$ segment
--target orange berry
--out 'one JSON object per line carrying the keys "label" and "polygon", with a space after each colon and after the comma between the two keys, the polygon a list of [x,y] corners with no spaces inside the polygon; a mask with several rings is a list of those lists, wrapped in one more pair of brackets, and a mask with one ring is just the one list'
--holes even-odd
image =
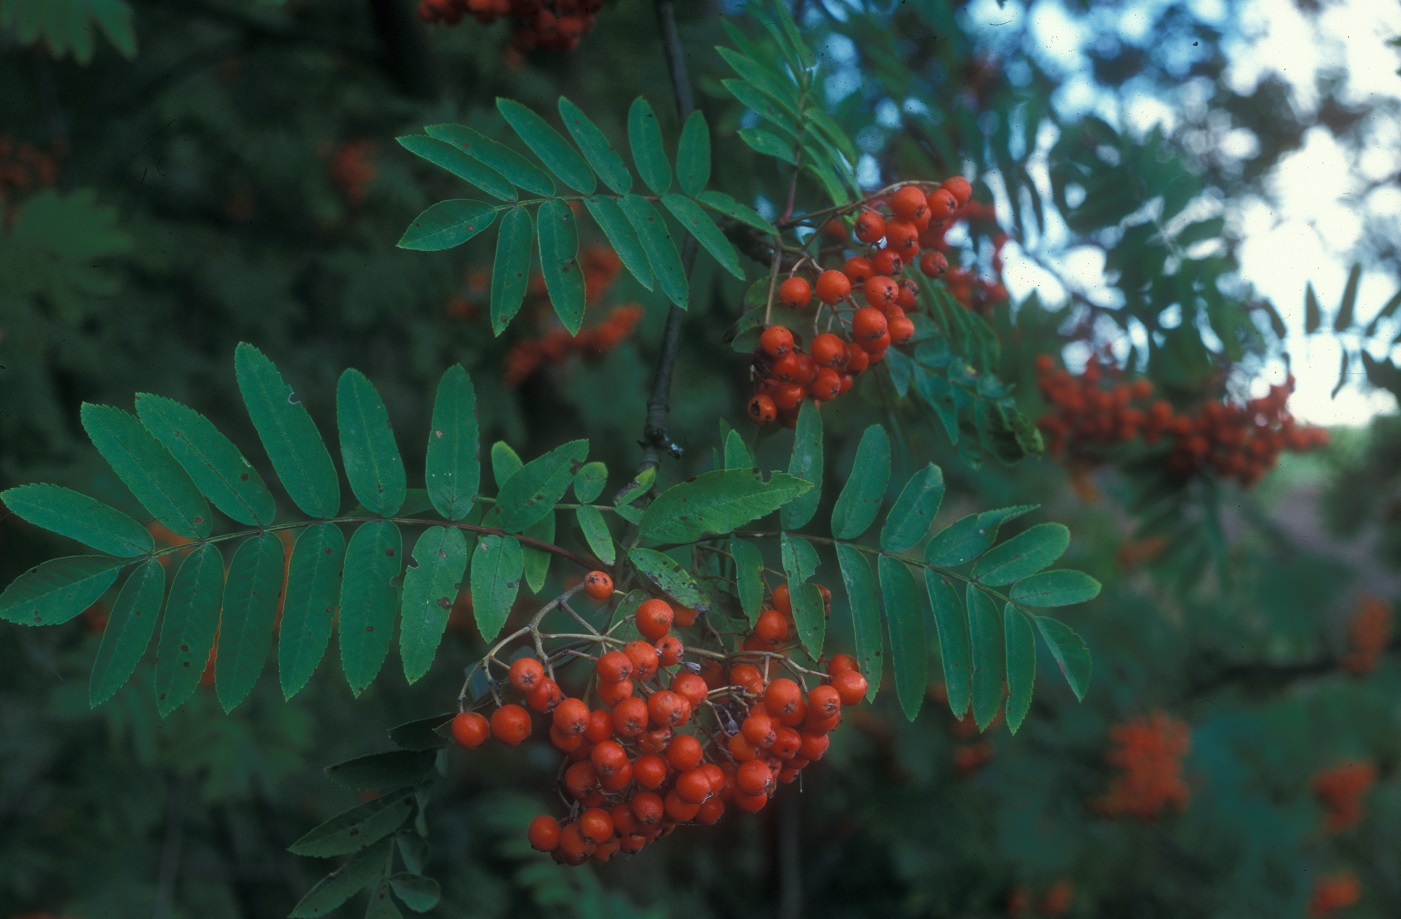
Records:
{"label": "orange berry", "polygon": [[634,678],[645,680],[650,679],[657,671],[659,664],[659,658],[655,646],[646,641],[633,641],[626,644],[623,650],[632,661]]}
{"label": "orange berry", "polygon": [[698,805],[711,795],[712,789],[710,778],[706,772],[693,768],[679,774],[676,780],[674,791],[685,802]]}
{"label": "orange berry", "polygon": [[526,709],[516,704],[506,704],[496,710],[490,718],[491,733],[499,741],[509,746],[516,746],[531,734],[531,719]]}
{"label": "orange berry", "polygon": [[709,688],[704,679],[697,674],[683,669],[673,680],[670,689],[690,702],[693,708],[703,704],[708,694]]}
{"label": "orange berry", "polygon": [[775,609],[768,609],[762,611],[753,629],[753,636],[767,642],[780,642],[789,637],[789,619]]}
{"label": "orange berry", "polygon": [[834,676],[838,673],[848,670],[858,670],[858,666],[854,657],[848,654],[840,653],[831,658],[828,667],[829,673]]}
{"label": "orange berry", "polygon": [[774,325],[766,328],[760,337],[760,348],[771,357],[780,357],[791,352],[794,345],[794,339],[790,330],[781,325]]}
{"label": "orange berry", "polygon": [[[876,275],[867,281],[863,288],[863,293],[870,308],[880,309],[895,304],[899,291],[899,287],[895,281],[883,275]],[[858,309],[858,315],[862,312]]]}
{"label": "orange berry", "polygon": [[895,248],[887,247],[876,252],[872,257],[873,276],[894,276],[899,274],[903,271],[904,263],[901,252]]}
{"label": "orange berry", "polygon": [[634,778],[638,785],[647,789],[656,789],[664,783],[670,774],[670,768],[667,762],[661,755],[654,753],[645,753],[636,758],[633,764],[633,772]]}
{"label": "orange berry", "polygon": [[632,696],[635,690],[634,682],[630,679],[626,679],[612,683],[599,681],[597,690],[600,701],[606,706],[616,706]]}
{"label": "orange berry", "polygon": [[790,309],[805,309],[812,301],[812,289],[807,280],[795,276],[787,279],[778,286],[778,297],[780,305]]}
{"label": "orange berry", "polygon": [[875,243],[885,236],[886,228],[886,222],[880,214],[872,210],[866,210],[859,215],[855,223],[854,233],[857,239],[866,243]]}
{"label": "orange berry", "polygon": [[611,740],[605,740],[594,745],[589,754],[589,760],[598,776],[604,778],[614,775],[630,765],[629,759],[626,751],[621,744]]}
{"label": "orange berry", "polygon": [[644,828],[654,826],[661,822],[665,815],[665,806],[662,797],[651,791],[643,791],[634,795],[631,802],[630,807],[635,818]]}
{"label": "orange berry", "polygon": [[767,763],[757,759],[741,764],[736,773],[736,787],[745,794],[752,795],[759,795],[766,794],[773,788],[774,776],[773,772]]}
{"label": "orange berry", "polygon": [[700,766],[704,753],[701,743],[693,736],[688,734],[681,734],[674,737],[667,749],[666,758],[669,765],[679,772],[684,772]]}
{"label": "orange berry", "polygon": [[528,705],[533,709],[540,712],[548,712],[554,709],[564,698],[562,691],[554,680],[545,678],[532,690],[527,695],[526,700]]}
{"label": "orange berry", "polygon": [[605,682],[618,682],[630,678],[632,671],[632,662],[625,653],[616,650],[607,652],[598,659],[595,666],[599,679]]}
{"label": "orange berry", "polygon": [[491,735],[491,730],[488,720],[480,714],[475,712],[460,712],[453,719],[451,725],[451,732],[455,742],[466,749],[474,749],[484,743]]}
{"label": "orange berry", "polygon": [[890,203],[894,215],[899,219],[913,222],[917,220],[927,212],[927,196],[919,187],[908,185],[899,189],[891,196]]}
{"label": "orange berry", "polygon": [[794,712],[803,700],[801,689],[795,681],[781,677],[771,681],[765,691],[764,696],[764,705],[771,715],[781,718]]}
{"label": "orange berry", "polygon": [[516,660],[510,666],[508,674],[508,680],[514,688],[523,693],[528,694],[545,678],[544,666],[537,660],[530,657],[524,657]]}
{"label": "orange berry", "polygon": [[679,663],[684,655],[685,651],[684,645],[680,639],[673,635],[666,635],[654,642],[658,654],[660,666],[665,667],[673,666]]}
{"label": "orange berry", "polygon": [[959,208],[959,203],[952,192],[946,186],[935,190],[928,195],[927,203],[932,221],[943,221],[952,216]]}
{"label": "orange berry", "polygon": [[752,397],[746,407],[746,413],[751,421],[762,426],[770,424],[776,420],[778,412],[774,399],[767,394],[759,394]]}
{"label": "orange berry", "polygon": [[948,261],[944,253],[936,250],[930,250],[923,253],[920,258],[919,267],[922,273],[931,278],[941,277],[948,270]]}
{"label": "orange berry", "polygon": [[600,570],[589,571],[584,580],[584,590],[587,596],[596,601],[604,601],[612,595],[613,589],[613,581],[609,574]]}
{"label": "orange berry", "polygon": [[855,670],[847,670],[833,675],[831,684],[836,690],[843,705],[856,705],[864,699],[869,684],[865,677]]}
{"label": "orange berry", "polygon": [[589,808],[580,815],[578,824],[581,832],[586,839],[596,843],[603,843],[613,836],[614,829],[612,819],[608,812],[598,808]]}
{"label": "orange berry", "polygon": [[873,306],[857,310],[852,320],[852,332],[854,339],[864,347],[866,343],[876,341],[888,334],[888,322],[883,312]]}
{"label": "orange berry", "polygon": [[617,703],[612,714],[613,725],[618,734],[627,737],[634,737],[644,732],[648,726],[648,714],[646,701],[638,697],[630,697]]}
{"label": "orange berry", "polygon": [[692,706],[686,698],[669,690],[661,690],[648,697],[647,706],[650,720],[655,726],[669,728],[679,726],[689,720]]}
{"label": "orange berry", "polygon": [[538,815],[531,823],[528,828],[527,837],[531,846],[539,851],[546,852],[552,852],[559,846],[561,837],[561,829],[559,823],[554,817],[547,815]]}
{"label": "orange berry", "polygon": [[571,697],[563,700],[554,710],[552,716],[553,725],[563,734],[581,734],[587,729],[590,715],[590,711],[587,704],[581,699]]}
{"label": "orange berry", "polygon": [[845,365],[846,353],[846,344],[844,340],[832,333],[823,333],[818,335],[813,339],[810,349],[810,353],[814,361],[821,367],[837,367]]}
{"label": "orange berry", "polygon": [[816,282],[815,292],[819,300],[828,305],[834,305],[850,295],[852,282],[844,272],[832,269],[822,271]]}
{"label": "orange berry", "polygon": [[699,803],[690,802],[681,796],[677,790],[673,789],[667,793],[664,799],[665,816],[675,823],[684,823],[694,818],[699,810]]}
{"label": "orange berry", "polygon": [[745,718],[740,727],[743,738],[756,748],[764,749],[770,746],[777,739],[776,730],[777,726],[773,718],[764,710],[756,705],[754,710]]}
{"label": "orange berry", "polygon": [[843,266],[843,273],[848,279],[851,285],[863,284],[875,273],[870,259],[863,256],[856,256],[846,260]]}
{"label": "orange berry", "polygon": [[963,176],[955,176],[944,181],[940,187],[951,194],[955,201],[957,206],[961,208],[971,199],[972,186]]}

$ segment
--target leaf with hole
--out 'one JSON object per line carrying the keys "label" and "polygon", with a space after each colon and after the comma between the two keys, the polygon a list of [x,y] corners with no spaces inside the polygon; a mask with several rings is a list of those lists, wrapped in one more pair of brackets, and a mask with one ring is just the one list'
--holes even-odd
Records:
{"label": "leaf with hole", "polygon": [[240,523],[252,526],[268,526],[275,520],[275,503],[262,478],[232,442],[203,415],[173,400],[145,393],[136,395],[137,414],[143,426],[169,451],[185,470],[203,495],[221,512]]}
{"label": "leaf with hole", "polygon": [[253,688],[264,667],[271,645],[287,562],[283,544],[275,534],[265,532],[247,538],[240,543],[229,564],[218,631],[218,655],[215,672],[215,690],[221,705],[227,713],[246,698]]}
{"label": "leaf with hole", "polygon": [[554,174],[568,185],[586,195],[592,194],[596,186],[594,173],[582,155],[553,127],[531,109],[513,100],[498,97],[496,101],[498,110],[521,139]]}
{"label": "leaf with hole", "polygon": [[461,245],[491,226],[498,211],[498,207],[473,199],[449,199],[432,205],[419,214],[409,226],[395,245],[400,248],[416,251],[441,251]]}
{"label": "leaf with hole", "polygon": [[624,160],[598,126],[574,103],[562,96],[558,102],[559,111],[567,129],[598,177],[615,193],[624,194],[631,191],[633,180]]}
{"label": "leaf with hole", "polygon": [[846,540],[856,539],[864,533],[874,521],[883,502],[891,468],[891,446],[888,434],[881,425],[871,425],[865,430],[859,443],[854,463],[846,482],[838,496],[832,513],[832,532],[836,538]]}
{"label": "leaf with hole", "polygon": [[80,412],[83,427],[100,454],[141,504],[163,525],[177,534],[197,539],[208,537],[212,530],[212,519],[208,505],[186,472],[133,415],[111,406],[84,403]]}
{"label": "leaf with hole", "polygon": [[423,677],[431,666],[446,628],[449,616],[463,583],[467,565],[468,543],[462,531],[456,528],[433,526],[424,531],[416,543],[412,554],[413,562],[404,575],[400,623],[400,652],[406,680],[411,684]]}
{"label": "leaf with hole", "polygon": [[652,107],[644,97],[638,96],[629,109],[628,124],[629,141],[635,165],[644,182],[655,194],[660,195],[668,191],[672,182],[671,170],[663,143],[661,131]]}
{"label": "leaf with hole", "polygon": [[88,496],[64,487],[48,484],[27,484],[0,491],[0,499],[8,510],[26,522],[79,542],[100,552],[123,557],[135,557],[151,553],[155,547],[152,535],[132,517]]}
{"label": "leaf with hole", "polygon": [[490,293],[490,311],[493,334],[500,335],[521,308],[528,284],[528,277],[534,245],[535,228],[528,210],[524,206],[506,209],[502,218],[492,270]]}
{"label": "leaf with hole", "polygon": [[342,577],[339,610],[339,637],[342,666],[353,694],[357,696],[372,682],[380,670],[390,647],[395,613],[398,605],[398,581],[402,568],[402,535],[397,525],[387,520],[372,520],[360,525],[352,535],[346,550]]}
{"label": "leaf with hole", "polygon": [[406,480],[404,467],[384,403],[371,381],[361,372],[352,368],[342,373],[337,386],[337,415],[342,456],[347,478],[356,497],[362,505],[376,515],[391,516],[399,510],[406,496]]}
{"label": "leaf with hole", "polygon": [[94,603],[112,586],[125,562],[103,556],[84,555],[48,560],[20,575],[0,593],[0,618],[22,625],[39,626],[62,624],[77,616]]}
{"label": "leaf with hole", "polygon": [[280,686],[285,698],[289,699],[304,687],[324,656],[331,634],[339,598],[346,543],[341,530],[335,524],[323,523],[307,527],[298,535],[288,567],[281,622],[278,632],[278,662]]}
{"label": "leaf with hole", "polygon": [[541,269],[550,301],[559,319],[571,335],[577,334],[582,325],[586,303],[584,278],[578,259],[578,229],[572,210],[565,202],[557,199],[541,203],[537,213],[537,229]]}
{"label": "leaf with hole", "polygon": [[164,601],[165,571],[159,560],[150,559],[137,567],[127,579],[113,605],[102,634],[102,641],[95,659],[89,685],[89,704],[94,708],[106,701],[125,684],[148,649]]}
{"label": "leaf with hole", "polygon": [[215,640],[224,588],[224,564],[217,547],[211,544],[204,544],[192,551],[182,562],[173,580],[161,629],[155,673],[155,687],[158,711],[163,718],[187,700],[196,688],[205,669]]}
{"label": "leaf with hole", "polygon": [[475,618],[484,641],[492,641],[499,634],[507,619],[520,589],[524,568],[524,561],[520,544],[514,537],[491,534],[482,538],[472,556],[470,586]]}
{"label": "leaf with hole", "polygon": [[642,575],[664,593],[681,604],[701,612],[710,612],[711,604],[708,595],[690,573],[672,558],[655,550],[634,547],[628,554],[629,560]]}
{"label": "leaf with hole", "polygon": [[338,475],[321,435],[304,405],[300,403],[272,361],[252,345],[242,341],[237,347],[235,357],[237,383],[254,426],[280,480],[295,505],[310,517],[330,518],[339,510],[340,499]]}
{"label": "leaf with hole", "polygon": [[767,483],[759,469],[746,468],[711,471],[667,489],[652,502],[643,513],[638,539],[654,543],[683,543],[695,541],[708,534],[727,534],[739,527],[772,513],[811,488],[811,484],[787,473],[773,472]]}
{"label": "leaf with hole", "polygon": [[907,565],[895,557],[881,553],[877,564],[885,615],[890,635],[891,656],[898,700],[907,719],[913,721],[921,708],[927,686],[928,649],[925,629],[923,607],[914,578]]}

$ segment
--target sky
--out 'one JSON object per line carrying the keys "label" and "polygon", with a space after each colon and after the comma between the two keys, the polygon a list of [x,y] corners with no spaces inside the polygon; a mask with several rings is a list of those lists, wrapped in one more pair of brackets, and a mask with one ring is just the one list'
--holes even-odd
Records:
{"label": "sky", "polygon": [[[1362,424],[1379,412],[1395,411],[1396,402],[1389,394],[1366,393],[1362,387],[1347,387],[1333,399],[1341,355],[1334,340],[1303,336],[1305,287],[1311,281],[1326,311],[1339,303],[1349,268],[1346,252],[1364,233],[1362,211],[1401,216],[1401,187],[1396,183],[1364,193],[1363,184],[1401,174],[1401,126],[1395,126],[1395,136],[1367,151],[1354,163],[1323,129],[1310,133],[1301,149],[1285,157],[1269,181],[1278,203],[1250,200],[1226,202],[1225,217],[1243,242],[1239,255],[1244,278],[1274,303],[1290,330],[1286,341],[1298,385],[1290,408],[1299,419],[1319,425]],[[1324,11],[1315,23],[1298,12],[1291,0],[1243,0],[1244,30],[1229,38],[1225,50],[1231,63],[1224,77],[1234,90],[1249,90],[1265,72],[1276,71],[1292,82],[1302,104],[1312,104],[1315,76],[1321,68],[1346,66],[1350,73],[1351,101],[1362,102],[1372,95],[1401,99],[1401,54],[1386,41],[1401,34],[1401,4],[1391,0],[1341,0]],[[1069,73],[1088,66],[1082,50],[1092,37],[1088,29],[1050,2],[1034,5],[1030,27],[1040,50]],[[1054,303],[1060,285],[1010,247],[1006,255],[1006,282],[1016,299],[1038,289]],[[1116,106],[1086,77],[1072,77],[1058,91],[1055,101],[1060,112],[1095,111],[1111,116]],[[1130,40],[1141,39],[1166,0],[1141,0],[1099,10]],[[1394,279],[1364,270],[1357,305],[1357,319],[1365,323],[1396,292]],[[1161,122],[1170,128],[1176,114],[1160,101],[1143,96],[1127,100],[1126,114],[1135,132]],[[1070,281],[1084,291],[1102,284],[1102,261],[1094,252],[1073,253],[1061,267]],[[1014,5],[978,0],[967,11],[969,25],[992,28],[1025,14]],[[1221,17],[1225,0],[1188,0],[1193,13],[1210,22]],[[1283,380],[1283,365],[1272,367],[1259,386]],[[1223,141],[1247,149],[1254,139],[1242,132]],[[1043,161],[1038,183],[1048,190]],[[1392,335],[1401,330],[1401,322],[1389,325]]]}

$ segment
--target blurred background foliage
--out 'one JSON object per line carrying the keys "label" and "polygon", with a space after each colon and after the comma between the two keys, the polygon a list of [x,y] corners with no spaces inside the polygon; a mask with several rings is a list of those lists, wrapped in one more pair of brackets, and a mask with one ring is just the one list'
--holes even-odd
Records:
{"label": "blurred background foliage", "polygon": [[[1038,501],[1076,534],[1068,563],[1102,579],[1106,591],[1073,620],[1095,652],[1094,686],[1084,705],[1047,680],[1021,733],[975,736],[936,705],[907,725],[890,697],[837,733],[829,759],[762,816],[687,831],[631,860],[569,872],[530,853],[520,833],[554,764],[548,753],[507,764],[501,751],[450,757],[426,821],[445,915],[794,916],[1395,916],[1401,908],[1401,738],[1391,610],[1401,558],[1401,431],[1393,414],[1334,434],[1326,452],[1291,457],[1251,491],[1207,477],[1152,499],[1154,454],[970,469],[932,419],[869,379],[826,415],[832,467],[849,469],[856,430],[884,417],[910,470],[933,458],[950,478],[949,513]],[[516,50],[507,25],[424,26],[410,0],[0,0],[0,400],[0,485],[52,480],[138,511],[81,435],[80,402],[126,405],[137,390],[178,397],[250,443],[231,377],[234,344],[251,340],[277,361],[325,430],[336,374],[353,365],[374,378],[401,430],[425,428],[437,374],[460,360],[476,380],[485,438],[506,438],[524,456],[579,435],[614,469],[632,468],[665,305],[622,275],[596,298],[587,325],[635,302],[644,308],[602,355],[566,354],[524,374],[511,346],[550,335],[554,320],[541,308],[493,340],[483,309],[490,250],[474,242],[444,255],[395,250],[392,240],[424,205],[458,192],[392,141],[429,123],[455,120],[497,134],[497,95],[547,110],[563,91],[617,138],[629,99],[647,93],[674,137],[676,121],[651,2],[608,0],[593,30],[570,52]],[[828,111],[858,140],[862,185],[967,174],[1010,238],[1005,261],[1040,280],[983,309],[1003,342],[1001,372],[1031,416],[1041,413],[1034,358],[1051,354],[1077,372],[1092,353],[1111,356],[1179,405],[1254,394],[1304,336],[1338,340],[1341,384],[1401,394],[1393,356],[1399,299],[1360,297],[1354,280],[1337,308],[1304,293],[1271,305],[1240,273],[1248,205],[1283,201],[1282,164],[1321,131],[1350,156],[1355,208],[1368,231],[1331,255],[1396,288],[1397,99],[1358,91],[1344,60],[1306,78],[1248,64],[1265,1],[1236,4],[798,0],[796,12],[819,56]],[[450,707],[459,674],[444,665],[412,689],[383,680],[356,702],[331,679],[287,705],[264,678],[248,705],[227,718],[207,692],[164,721],[156,718],[141,676],[100,710],[88,711],[84,684],[102,623],[100,608],[64,630],[5,630],[0,660],[0,916],[283,916],[325,867],[284,851],[306,829],[356,801],[319,775],[323,764],[384,747],[386,727]],[[746,394],[745,361],[720,340],[738,315],[744,287],[699,261],[672,400],[672,433],[691,453],[664,471],[671,480],[704,468],[721,418],[736,419]],[[740,14],[739,4],[704,2],[678,8],[692,78],[715,135],[715,186],[773,213],[789,186],[786,169],[730,137],[750,116],[724,91],[720,17]],[[0,516],[0,576],[59,552],[40,532]],[[1289,13],[1321,28],[1349,4],[1296,0]],[[995,232],[956,238],[968,266],[989,265]],[[760,457],[782,466],[789,444],[784,433],[760,438]],[[448,637],[464,663],[482,650],[467,625]],[[1071,270],[1084,251],[1098,252],[1099,277]],[[820,189],[801,185],[800,202],[820,208]]]}

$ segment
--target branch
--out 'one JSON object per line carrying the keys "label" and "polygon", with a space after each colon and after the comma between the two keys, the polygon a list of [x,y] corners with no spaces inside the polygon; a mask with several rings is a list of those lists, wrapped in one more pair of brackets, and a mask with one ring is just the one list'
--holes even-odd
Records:
{"label": "branch", "polygon": [[[1181,702],[1200,701],[1218,692],[1237,686],[1245,690],[1259,692],[1273,692],[1303,681],[1331,676],[1357,678],[1365,674],[1354,675],[1342,669],[1342,658],[1330,654],[1319,658],[1288,662],[1244,662],[1223,664],[1214,672],[1194,681],[1183,694]],[[1386,645],[1385,653],[1394,654],[1401,650],[1401,635]]]}
{"label": "branch", "polygon": [[[648,400],[642,441],[643,457],[639,471],[659,467],[662,450],[678,458],[685,452],[670,437],[667,428],[671,386],[679,344],[683,310],[673,303],[668,311],[656,373]],[[687,74],[682,47],[676,25],[672,0],[656,0],[656,12],[680,120],[684,122],[695,109],[694,99]],[[696,254],[696,242],[689,234],[683,243],[682,256],[684,271],[689,280]]]}

